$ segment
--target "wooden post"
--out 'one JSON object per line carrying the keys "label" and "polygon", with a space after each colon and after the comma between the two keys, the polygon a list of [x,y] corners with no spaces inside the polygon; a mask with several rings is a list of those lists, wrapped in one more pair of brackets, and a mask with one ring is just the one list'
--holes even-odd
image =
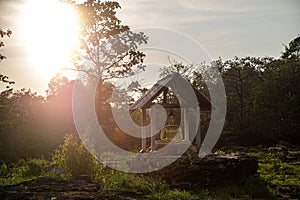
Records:
{"label": "wooden post", "polygon": [[185,108],[183,108],[183,113],[184,117],[183,115],[184,121],[184,139],[187,141],[191,140],[189,138],[189,126],[187,114],[187,109]]}
{"label": "wooden post", "polygon": [[[196,143],[197,147],[200,147],[201,143],[201,125],[200,110],[197,110],[196,108],[195,112],[196,116],[195,127],[196,125],[195,129],[196,128],[195,130],[197,131],[196,134]],[[199,122],[198,126],[197,123],[197,122]],[[199,113],[196,112],[200,111],[199,112]]]}
{"label": "wooden post", "polygon": [[147,151],[146,150],[146,131],[145,127],[146,121],[146,108],[142,108],[142,147],[141,152]]}
{"label": "wooden post", "polygon": [[156,129],[156,115],[157,115],[155,107],[153,107],[155,106],[151,107],[151,151],[155,151],[155,137],[156,131],[155,133]]}
{"label": "wooden post", "polygon": [[180,108],[180,111],[181,115],[180,119],[181,123],[180,121],[180,127],[182,131],[181,130],[181,134],[182,140],[185,140],[185,130],[184,129],[185,125],[183,120],[183,124],[182,121],[183,119],[184,121],[184,113],[183,108]]}

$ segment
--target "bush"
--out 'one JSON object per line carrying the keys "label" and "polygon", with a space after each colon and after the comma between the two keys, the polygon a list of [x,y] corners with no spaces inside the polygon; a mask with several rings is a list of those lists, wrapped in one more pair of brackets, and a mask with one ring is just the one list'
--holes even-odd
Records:
{"label": "bush", "polygon": [[37,177],[48,175],[49,175],[49,167],[50,163],[48,160],[42,159],[35,159],[25,160],[21,159],[15,164],[9,167],[4,163],[1,165],[0,170],[0,187],[3,187],[9,185],[17,184],[24,181]]}
{"label": "bush", "polygon": [[27,177],[31,177],[40,176],[46,174],[48,171],[48,167],[50,164],[48,160],[42,159],[30,159],[30,160],[26,162],[26,171],[24,172],[24,176]]}
{"label": "bush", "polygon": [[88,151],[81,142],[80,142],[74,137],[75,136],[70,134],[65,137],[64,144],[60,146],[60,149],[56,150],[52,158],[53,162],[57,165],[65,170],[65,172],[62,176],[62,177],[67,178],[78,178],[82,175],[89,175],[91,178],[93,174],[94,174],[97,163],[96,159]]}
{"label": "bush", "polygon": [[0,168],[0,177],[7,177],[9,174],[8,168],[6,164],[4,163],[3,162]]}

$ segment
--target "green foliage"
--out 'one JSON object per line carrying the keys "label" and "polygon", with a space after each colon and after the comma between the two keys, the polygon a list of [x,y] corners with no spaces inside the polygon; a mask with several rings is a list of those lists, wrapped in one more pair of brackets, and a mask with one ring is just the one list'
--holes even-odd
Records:
{"label": "green foliage", "polygon": [[244,192],[252,198],[271,198],[275,197],[275,193],[274,192],[267,183],[266,181],[259,176],[257,177],[252,177],[248,180],[243,188]]}
{"label": "green foliage", "polygon": [[270,199],[275,197],[275,192],[270,188],[265,180],[259,177],[253,177],[248,180],[242,185],[229,184],[225,186],[214,188],[209,189],[201,188],[197,188],[197,187],[190,191],[181,190],[175,189],[170,189],[168,185],[163,180],[156,178],[143,177],[135,174],[131,174],[107,169],[100,167],[97,171],[94,177],[93,181],[99,185],[105,190],[123,190],[135,192],[140,194],[144,194],[147,198],[155,200],[180,199],[186,200],[193,199],[221,199],[219,200],[236,198],[241,199],[265,198]]}
{"label": "green foliage", "polygon": [[[204,199],[245,199],[273,199],[280,195],[288,198],[290,196],[280,193],[280,189],[290,187],[291,185],[300,186],[300,166],[295,164],[300,153],[297,151],[288,151],[288,153],[278,152],[270,150],[268,152],[262,151],[250,154],[258,157],[259,161],[259,176],[251,177],[243,184],[238,185],[230,183],[222,187],[210,188],[201,188],[194,185],[192,190],[188,191],[174,189],[170,189],[167,183],[159,178],[149,177],[112,170],[102,165],[95,165],[94,159],[83,159],[84,162],[78,164],[78,158],[89,157],[90,155],[81,156],[89,152],[80,148],[80,144],[74,136],[68,135],[63,146],[57,151],[53,158],[55,163],[66,170],[63,176],[65,178],[76,178],[81,174],[85,174],[90,173],[93,182],[97,183],[103,190],[124,190],[138,193],[150,199]],[[20,160],[16,164],[9,166],[3,163],[0,168],[0,187],[19,183],[23,181],[37,177],[53,175],[49,171],[50,162],[43,159],[32,159],[28,160]],[[63,167],[75,164],[80,165],[86,168],[86,162],[91,162],[90,164],[95,167],[85,170]],[[289,159],[294,161],[289,163],[284,161]],[[78,151],[84,151],[79,154]]]}
{"label": "green foliage", "polygon": [[230,128],[235,131],[241,133],[245,133],[249,129],[254,127],[250,126],[254,123],[253,122],[251,114],[256,111],[255,100],[254,100],[256,89],[256,85],[259,81],[262,73],[262,68],[264,68],[268,63],[272,62],[273,58],[265,57],[262,58],[258,57],[236,57],[230,60],[224,61],[223,62],[221,58],[214,62],[217,67],[221,72],[226,91],[227,98],[227,102],[228,106],[227,118],[230,122]]}
{"label": "green foliage", "polygon": [[21,160],[18,162],[17,167],[12,168],[12,173],[17,174],[18,174],[22,177],[36,177],[44,175],[49,171],[48,167],[50,164],[51,163],[47,160],[43,159],[31,159],[27,161]]}
{"label": "green foliage", "polygon": [[168,200],[172,199],[181,200],[189,200],[193,199],[193,196],[187,191],[183,191],[175,189],[176,190],[169,190],[162,192],[157,192],[146,196],[150,199],[153,200]]}
{"label": "green foliage", "polygon": [[280,152],[272,151],[267,152],[261,151],[257,153],[251,153],[251,155],[257,156],[259,160],[259,168],[258,172],[262,180],[272,187],[273,192],[280,195],[280,188],[287,188],[295,186],[300,187],[300,166],[298,165],[300,152],[298,151],[291,151],[285,150]]}
{"label": "green foliage", "polygon": [[261,58],[257,57],[248,57],[240,58],[236,57],[230,60],[224,61],[220,59],[214,62],[221,72],[226,91],[227,99],[227,115],[228,125],[227,129],[239,133],[243,134],[241,141],[247,141],[247,145],[256,145],[260,144],[271,145],[281,140],[287,141],[296,144],[300,141],[299,134],[299,128],[300,108],[299,104],[300,98],[299,91],[300,82],[299,44],[300,38],[298,37],[290,42],[289,46],[287,46],[280,59],[276,59],[268,57]]}
{"label": "green foliage", "polygon": [[[78,70],[85,72],[89,80],[95,80],[100,79],[100,82],[114,78],[122,77],[130,72],[134,72],[132,67],[137,66],[137,69],[143,69],[142,65],[145,54],[137,50],[138,46],[147,42],[148,37],[141,33],[135,33],[130,30],[129,26],[120,24],[121,22],[116,15],[116,10],[120,8],[119,2],[107,1],[90,0],[79,4],[73,4],[77,11],[79,16],[80,26],[80,35],[81,49],[74,58],[75,65]],[[82,60],[90,60],[89,68],[81,64]]]}
{"label": "green foliage", "polygon": [[0,177],[7,177],[9,174],[9,172],[6,164],[4,163],[3,162],[0,168]]}
{"label": "green foliage", "polygon": [[267,183],[259,177],[250,177],[245,183],[237,185],[237,184],[232,183],[228,183],[227,185],[215,187],[216,188],[208,188],[210,189],[204,188],[194,187],[192,191],[192,195],[194,199],[203,199],[207,200],[212,199],[226,200],[235,199],[271,199],[275,197],[273,190],[269,187]]}
{"label": "green foliage", "polygon": [[209,199],[210,195],[210,191],[207,189],[202,188],[198,188],[198,189],[195,190],[194,188],[193,193],[194,191],[194,196],[196,196],[200,199]]}
{"label": "green foliage", "polygon": [[[23,89],[19,91],[9,90],[3,91],[0,96],[0,160],[7,163],[16,162],[20,159],[26,159],[40,156],[42,154],[46,156],[50,156],[51,152],[59,146],[63,141],[65,133],[76,131],[73,120],[72,109],[72,96],[74,81],[70,81],[63,77],[62,78],[56,77],[49,84],[49,89],[46,94],[47,98],[41,97],[27,89]],[[142,33],[133,33],[127,25],[121,25],[120,20],[116,17],[116,12],[120,7],[117,2],[105,2],[93,0],[89,0],[84,3],[78,4],[73,4],[78,11],[80,22],[80,39],[82,43],[81,49],[78,53],[78,57],[74,56],[75,67],[80,71],[82,70],[88,74],[88,80],[93,80],[100,76],[104,81],[99,81],[99,85],[96,95],[96,101],[100,106],[97,105],[97,113],[102,113],[105,103],[107,106],[110,97],[113,84],[106,80],[117,77],[121,77],[125,74],[134,72],[133,68],[139,70],[143,68],[142,63],[145,55],[137,50],[139,45],[146,43],[147,37]],[[11,31],[0,29],[0,50],[3,46],[2,38],[11,35]],[[6,75],[0,74],[0,83],[13,84]],[[85,65],[80,65],[85,58],[90,58],[91,69]],[[111,125],[111,121],[105,124],[108,129],[113,130],[115,126]],[[5,58],[0,53],[1,61]],[[93,29],[97,26],[97,30]]]}
{"label": "green foliage", "polygon": [[233,198],[246,199],[250,199],[250,196],[245,193],[244,188],[244,187],[239,186],[230,184],[229,185],[221,188],[218,188],[212,195],[216,197],[216,199],[229,200]]}
{"label": "green foliage", "polygon": [[65,136],[65,140],[63,145],[61,145],[60,149],[56,150],[53,156],[53,162],[57,165],[65,170],[65,174],[62,176],[67,177],[77,178],[83,175],[87,175],[91,176],[94,174],[97,164],[96,160],[84,146],[83,144],[76,139],[74,135],[70,134]]}
{"label": "green foliage", "polygon": [[276,185],[296,185],[300,186],[300,167],[284,163],[279,162],[279,163],[264,164],[260,164],[259,167],[260,167],[259,172],[263,178],[264,179],[270,183]]}
{"label": "green foliage", "polygon": [[50,175],[49,171],[49,167],[50,163],[49,161],[42,158],[43,159],[39,159],[19,160],[16,164],[9,166],[11,167],[7,166],[4,162],[1,166],[0,171],[0,187],[4,187],[4,186],[16,184],[24,181],[38,177]]}
{"label": "green foliage", "polygon": [[0,160],[7,162],[15,162],[19,159],[26,159],[34,157],[38,158],[41,154],[48,155],[46,154],[53,144],[50,139],[52,134],[45,134],[47,131],[41,122],[46,114],[43,109],[44,102],[44,98],[34,93],[29,89],[22,89],[17,91],[7,90],[3,91],[0,95]]}
{"label": "green foliage", "polygon": [[[295,185],[300,186],[300,167],[299,165],[295,165],[292,163],[288,163],[283,161],[288,155],[283,156],[281,153],[273,153],[271,154],[267,154],[263,162],[259,164],[259,172],[262,178],[268,182],[272,184],[281,186],[286,185]],[[266,160],[270,160],[267,163]]]}
{"label": "green foliage", "polygon": [[299,121],[300,115],[300,106],[299,102],[300,98],[299,88],[300,84],[300,64],[298,61],[288,60],[278,60],[273,62],[266,68],[262,77],[262,82],[257,89],[256,105],[260,112],[256,114],[255,120],[258,122],[257,131],[261,133],[268,132],[272,132],[272,137],[277,139],[277,141],[283,140],[297,144],[299,141],[299,134],[298,134],[300,125]]}
{"label": "green foliage", "polygon": [[146,194],[165,191],[168,189],[168,185],[163,180],[155,178],[147,178],[139,176],[139,175],[122,172],[113,170],[105,170],[101,167],[99,168],[98,168],[97,172],[94,177],[93,180],[95,182],[99,185],[105,190],[127,190],[139,193]]}

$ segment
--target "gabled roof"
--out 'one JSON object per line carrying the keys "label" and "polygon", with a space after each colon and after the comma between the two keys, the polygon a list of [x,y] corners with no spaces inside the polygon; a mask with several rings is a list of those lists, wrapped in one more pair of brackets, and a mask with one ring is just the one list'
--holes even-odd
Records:
{"label": "gabled roof", "polygon": [[[168,89],[168,87],[172,86],[176,88],[180,88],[180,82],[182,79],[186,81],[180,74],[176,73],[169,75],[164,78],[160,80],[140,98],[130,107],[130,111],[132,111],[139,108],[146,108],[151,106],[153,100],[157,98],[164,90]],[[190,83],[189,82],[190,85],[193,89],[195,93],[198,100],[198,102],[190,102],[191,104],[197,103],[203,108],[208,108],[208,110],[211,106],[211,102],[198,90]],[[184,98],[188,96],[189,95],[183,95],[180,97],[182,101],[188,102],[191,100]],[[182,90],[178,92],[185,92]]]}

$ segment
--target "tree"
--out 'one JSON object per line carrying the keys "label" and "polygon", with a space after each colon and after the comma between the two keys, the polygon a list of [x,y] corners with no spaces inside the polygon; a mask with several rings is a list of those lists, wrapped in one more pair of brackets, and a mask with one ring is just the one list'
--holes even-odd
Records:
{"label": "tree", "polygon": [[38,154],[46,152],[49,142],[49,140],[45,140],[43,133],[46,131],[40,128],[41,113],[41,109],[43,102],[43,97],[39,96],[35,93],[32,93],[30,89],[22,89],[17,91],[7,90],[3,91],[0,96],[0,103],[1,107],[0,112],[0,142],[1,140],[0,149],[0,160],[12,161],[16,159],[23,158],[31,156],[37,156]]}
{"label": "tree", "polygon": [[48,89],[46,91],[47,98],[54,96],[57,96],[61,94],[67,89],[64,88],[69,88],[73,87],[73,86],[67,77],[63,76],[60,74],[56,74],[50,81],[48,84]]}
{"label": "tree", "polygon": [[[6,84],[10,84],[9,85],[16,83],[14,81],[10,81],[8,76],[1,74],[0,75],[0,82],[2,82]],[[0,37],[2,38],[6,37],[4,36],[10,37],[10,36],[12,33],[12,31],[8,29],[8,30],[5,31],[5,30],[0,29]],[[1,38],[0,43],[0,51],[2,51],[1,48],[5,46],[3,41],[2,40]],[[6,58],[5,56],[0,53],[0,62]],[[9,88],[9,86],[5,86],[8,88]]]}
{"label": "tree", "polygon": [[195,70],[193,66],[194,65],[185,65],[182,63],[176,61],[172,61],[169,59],[170,66],[165,66],[161,68],[160,67],[160,72],[159,77],[162,78],[166,77],[166,76],[174,73],[178,73],[186,79],[189,80],[191,79],[191,76],[192,74]]}
{"label": "tree", "polygon": [[[115,124],[111,122],[106,123],[107,120],[113,119],[111,114],[110,103],[112,91],[115,89],[114,81],[119,78],[121,78],[135,74],[144,69],[143,61],[145,56],[146,55],[138,50],[138,46],[146,43],[148,38],[143,32],[135,33],[130,30],[129,26],[123,25],[116,15],[116,10],[120,8],[119,3],[106,1],[103,2],[99,0],[87,0],[86,2],[79,4],[73,3],[73,5],[76,9],[79,17],[80,29],[79,37],[80,41],[80,48],[75,54],[73,60],[75,68],[81,74],[83,84],[82,93],[88,91],[87,94],[90,95],[89,86],[97,86],[96,92],[88,99],[95,98],[95,107],[97,114],[98,120],[104,130],[108,130],[108,134],[115,129]],[[93,135],[87,130],[87,134]]]}
{"label": "tree", "polygon": [[160,69],[160,73],[159,77],[162,78],[166,77],[168,75],[175,73],[177,73],[187,80],[194,86],[198,89],[208,97],[209,96],[206,84],[203,78],[203,74],[207,73],[207,71],[206,70],[211,68],[213,66],[209,65],[206,65],[206,63],[194,64],[188,64],[186,65],[182,63],[175,61],[173,61],[169,60],[170,64],[169,66],[165,66],[161,68]]}
{"label": "tree", "polygon": [[252,122],[250,114],[255,108],[255,104],[253,99],[255,91],[255,83],[260,80],[261,74],[267,63],[270,63],[273,59],[268,57],[262,58],[251,57],[247,57],[241,58],[236,57],[232,60],[228,60],[224,62],[220,59],[214,62],[218,65],[219,70],[221,71],[226,90],[228,105],[228,119],[235,130],[241,132],[245,132],[246,130]]}
{"label": "tree", "polygon": [[101,83],[108,80],[121,77],[129,74],[134,73],[133,67],[136,66],[136,69],[144,69],[142,65],[145,54],[137,50],[138,46],[147,42],[147,37],[142,33],[135,33],[131,31],[129,27],[125,25],[121,25],[121,21],[116,16],[116,9],[121,8],[118,2],[102,2],[99,0],[88,0],[81,4],[74,4],[79,14],[80,26],[80,51],[77,52],[74,62],[77,70],[83,72],[87,75],[89,80],[95,80],[99,79]]}
{"label": "tree", "polygon": [[[10,36],[12,33],[12,31],[8,29],[9,30],[3,31],[5,30],[0,29],[0,34],[1,38],[4,38],[6,36],[10,37]],[[0,61],[1,61],[6,58],[4,55],[0,54]],[[3,41],[0,41],[0,48],[4,46],[5,46]]]}
{"label": "tree", "polygon": [[287,45],[285,45],[285,50],[283,52],[281,56],[282,59],[289,59],[298,60],[299,62],[300,58],[300,35],[299,35],[294,39]]}
{"label": "tree", "polygon": [[75,82],[74,80],[71,81],[67,78],[58,73],[56,76],[51,79],[48,85],[47,96],[44,108],[45,114],[47,113],[48,115],[45,126],[49,125],[49,129],[52,125],[53,126],[57,127],[56,133],[52,133],[57,135],[56,140],[57,138],[60,142],[66,133],[76,131],[73,119],[72,104],[73,89]]}
{"label": "tree", "polygon": [[[257,114],[263,122],[256,130],[264,130],[270,132],[275,140],[283,140],[294,143],[299,144],[299,137],[300,125],[299,121],[300,115],[300,97],[299,93],[300,87],[300,66],[298,50],[296,50],[296,41],[295,39],[289,43],[289,47],[283,52],[280,59],[275,60],[269,64],[268,64],[263,73],[261,84],[257,88],[257,98],[256,100],[259,111]],[[297,40],[299,43],[299,36]]]}

